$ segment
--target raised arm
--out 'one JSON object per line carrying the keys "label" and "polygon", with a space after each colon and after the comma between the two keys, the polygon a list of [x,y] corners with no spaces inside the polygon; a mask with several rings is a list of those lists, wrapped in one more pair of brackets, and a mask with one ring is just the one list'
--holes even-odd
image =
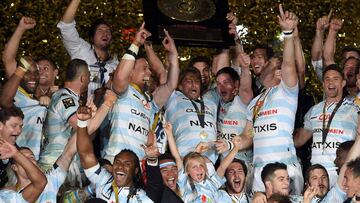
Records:
{"label": "raised arm", "polygon": [[296,26],[293,32],[293,36],[295,52],[295,63],[298,77],[299,83],[299,88],[302,89],[305,87],[305,71],[306,67],[305,63],[305,59],[304,55],[300,38],[298,28],[298,26]]}
{"label": "raised arm", "polygon": [[78,118],[77,136],[77,140],[76,144],[78,153],[80,157],[80,159],[82,166],[86,169],[90,168],[98,164],[98,161],[94,153],[92,142],[88,133],[88,129],[87,128],[88,124],[87,122],[91,117],[91,110],[89,107],[83,106],[84,107],[79,107],[79,108],[76,114]]}
{"label": "raised arm", "polygon": [[166,83],[158,87],[155,91],[153,95],[154,95],[154,100],[159,107],[161,108],[166,102],[172,93],[177,87],[179,74],[180,70],[179,67],[178,54],[175,43],[174,41],[166,30],[164,30],[165,35],[166,35],[162,43],[167,52],[167,56],[169,64],[169,71],[167,75],[167,79]]}
{"label": "raised arm", "polygon": [[159,80],[160,84],[161,85],[166,83],[167,81],[167,72],[163,64],[153,49],[152,46],[151,42],[147,41],[146,41],[144,45],[145,50],[148,58],[151,70],[155,72]]}
{"label": "raised arm", "polygon": [[329,21],[331,17],[332,11],[332,9],[329,14],[318,19],[316,23],[316,30],[314,40],[312,45],[311,54],[311,60],[313,61],[317,61],[322,60],[323,47],[324,35],[325,30],[329,27]]}
{"label": "raised arm", "polygon": [[241,140],[239,140],[240,138],[239,136],[235,136],[233,139],[234,147],[228,154],[221,162],[219,167],[217,169],[217,173],[221,178],[224,177],[225,172],[227,168],[232,162],[236,155],[239,150],[240,145],[239,145]]}
{"label": "raised arm", "polygon": [[166,123],[165,128],[164,128],[168,141],[170,151],[172,155],[175,159],[177,166],[178,170],[182,169],[183,167],[183,162],[178,150],[172,131],[172,125],[170,123]]}
{"label": "raised arm", "polygon": [[296,86],[298,81],[294,57],[295,59],[294,48],[294,41],[292,35],[293,32],[298,20],[297,16],[293,13],[288,11],[284,12],[282,8],[282,5],[280,3],[279,8],[280,16],[278,16],[279,24],[282,30],[285,34],[284,41],[283,60],[281,68],[282,80],[288,87],[294,87]]}
{"label": "raised arm", "polygon": [[80,0],[71,0],[69,5],[66,10],[63,16],[62,17],[61,21],[63,21],[65,23],[71,23],[75,18],[76,13],[80,3]]}
{"label": "raised arm", "polygon": [[0,106],[4,108],[8,108],[12,106],[13,106],[14,100],[16,93],[21,81],[25,74],[29,69],[32,63],[34,63],[34,61],[29,57],[25,57],[27,58],[21,58],[20,61],[19,65],[15,72],[15,74],[12,74],[8,80],[5,83],[2,88],[2,91],[0,91],[0,98],[1,98],[0,102]]}
{"label": "raised arm", "polygon": [[312,136],[312,132],[309,131],[309,130],[302,128],[300,128],[295,134],[294,139],[294,143],[295,147],[300,147],[304,145]]}
{"label": "raised arm", "polygon": [[2,139],[0,139],[0,159],[7,159],[11,158],[13,159],[23,167],[27,175],[31,182],[31,183],[24,188],[22,194],[23,198],[28,202],[35,202],[38,198],[40,194],[41,194],[47,183],[47,180],[45,176],[41,171],[38,166],[35,165],[31,160],[26,157],[13,145],[9,143]]}
{"label": "raised arm", "polygon": [[146,30],[145,27],[145,23],[143,23],[140,28],[136,34],[132,44],[131,45],[122,58],[116,69],[114,73],[114,78],[112,82],[112,90],[116,93],[120,94],[124,92],[126,90],[129,83],[129,76],[135,64],[135,58],[138,52],[139,48],[139,47],[143,45],[147,37],[151,36],[151,33]]}
{"label": "raised arm", "polygon": [[56,164],[60,167],[65,171],[67,171],[68,170],[74,156],[77,151],[76,144],[77,137],[76,133],[72,135],[72,136],[67,143],[62,153],[58,159],[56,160]]}
{"label": "raised arm", "polygon": [[22,17],[15,31],[7,43],[6,43],[2,58],[5,67],[5,71],[8,78],[15,72],[17,64],[16,59],[17,52],[19,47],[20,41],[25,31],[34,28],[36,24],[36,22],[33,18],[27,17],[23,16],[25,17]]}
{"label": "raised arm", "polygon": [[237,49],[236,51],[238,54],[237,58],[239,62],[241,68],[240,81],[239,91],[239,95],[243,103],[247,105],[252,99],[253,98],[252,81],[250,70],[250,60],[251,62],[250,56],[241,50],[239,50]]}
{"label": "raised arm", "polygon": [[335,64],[335,60],[334,57],[336,49],[336,38],[339,30],[342,28],[343,22],[342,20],[337,18],[334,18],[330,20],[329,32],[326,39],[324,46],[323,54],[324,62],[324,67],[325,67],[331,64]]}

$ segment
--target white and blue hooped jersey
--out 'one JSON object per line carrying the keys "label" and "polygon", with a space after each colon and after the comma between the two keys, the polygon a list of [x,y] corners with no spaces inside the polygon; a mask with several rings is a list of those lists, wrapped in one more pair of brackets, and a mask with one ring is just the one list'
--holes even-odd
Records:
{"label": "white and blue hooped jersey", "polygon": [[[112,188],[113,176],[109,172],[98,164],[90,168],[84,170],[87,177],[90,181],[95,187],[96,195],[96,197],[111,203],[115,202],[116,199],[113,187]],[[140,202],[147,203],[152,203],[153,201],[147,196],[145,191],[140,189],[130,200],[129,202],[132,203],[136,203]],[[129,193],[129,187],[122,187],[124,188],[119,188],[118,194],[118,198],[119,202],[127,202],[127,197]]]}
{"label": "white and blue hooped jersey", "polygon": [[[246,116],[246,110],[247,106],[243,103],[238,95],[234,97],[233,101],[225,103],[221,101],[219,96],[215,89],[209,91],[214,101],[218,104],[217,111],[217,139],[222,139],[231,141],[233,137],[242,133],[247,121]],[[253,160],[253,155],[252,148],[248,150],[244,150],[237,153],[236,158],[244,161],[248,164],[251,164]],[[229,152],[224,152],[222,157],[225,157]]]}
{"label": "white and blue hooped jersey", "polygon": [[151,101],[147,101],[145,96],[139,92],[132,86],[129,84],[127,89],[116,101],[112,109],[110,117],[111,126],[109,143],[105,148],[105,158],[112,162],[114,158],[121,150],[125,149],[129,149],[135,152],[140,160],[144,158],[145,154],[143,148],[139,145],[147,143],[147,137],[153,118],[154,114],[160,110],[153,100]]}
{"label": "white and blue hooped jersey", "polygon": [[[174,91],[165,105],[165,116],[166,120],[172,124],[174,137],[180,154],[183,157],[190,152],[194,151],[197,145],[201,142],[211,142],[216,140],[216,111],[217,105],[210,97],[204,96],[203,98],[205,115],[204,118],[204,128],[202,128],[197,114],[196,110],[191,102],[182,92],[178,91]],[[218,156],[218,155],[214,149],[210,149],[210,150],[204,153],[214,164]],[[200,139],[200,133],[202,132],[208,135],[205,139]],[[194,101],[200,111],[201,105],[199,101]]]}
{"label": "white and blue hooped jersey", "polygon": [[44,146],[40,155],[40,164],[43,166],[52,166],[61,154],[70,137],[72,136],[75,131],[73,129],[70,125],[68,121],[76,112],[79,106],[79,96],[70,89],[68,88],[63,88],[53,94],[51,101],[49,105],[47,114],[43,130],[44,138]]}
{"label": "white and blue hooped jersey", "polygon": [[337,183],[328,191],[328,192],[323,199],[318,199],[320,198],[314,197],[311,201],[311,203],[321,203],[340,202],[340,203],[345,201],[347,198],[347,194],[343,191],[342,190]]}
{"label": "white and blue hooped jersey", "polygon": [[25,201],[24,199],[21,192],[20,193],[12,190],[5,189],[1,189],[0,192],[0,203],[27,203],[26,199]]}
{"label": "white and blue hooped jersey", "polygon": [[221,178],[219,177],[217,173],[215,173],[200,183],[193,181],[194,186],[195,190],[193,192],[191,185],[189,181],[189,177],[184,173],[184,169],[181,169],[178,174],[179,174],[178,183],[183,201],[188,203],[191,202],[198,202],[215,203],[218,198],[218,191],[219,189],[226,181],[225,177]]}
{"label": "white and blue hooped jersey", "polygon": [[323,122],[325,118],[325,128],[326,128],[329,118],[337,104],[338,103],[333,103],[329,105],[325,108],[325,116],[323,112],[325,102],[323,101],[313,106],[307,113],[304,118],[304,129],[310,131],[313,135],[312,151],[311,164],[320,164],[324,166],[327,170],[336,170],[336,165],[335,167],[334,161],[336,157],[336,151],[339,145],[343,142],[355,139],[356,134],[356,130],[358,118],[358,109],[352,101],[345,99],[335,114],[330,125],[328,133],[323,145],[322,140]]}
{"label": "white and blue hooped jersey", "polygon": [[217,195],[218,197],[216,202],[231,203],[252,203],[252,198],[248,195],[244,193],[240,194],[239,198],[238,196],[227,193],[225,190],[219,190]]}
{"label": "white and blue hooped jersey", "polygon": [[[292,135],[294,127],[295,115],[297,107],[298,89],[298,85],[292,88],[288,87],[282,80],[279,85],[273,87],[267,90],[252,100],[248,106],[247,113],[247,118],[253,125],[252,134],[253,132],[253,144],[254,154],[253,161],[255,167],[262,167],[271,162],[281,162],[287,164],[297,163],[297,158]],[[254,109],[260,97],[265,98],[262,108],[259,110],[254,123],[253,120]]]}
{"label": "white and blue hooped jersey", "polygon": [[65,180],[67,173],[67,172],[60,167],[56,165],[58,164],[54,164],[53,169],[49,171],[45,174],[48,182],[43,191],[36,202],[39,203],[57,202],[57,195],[60,187],[63,183]]}
{"label": "white and blue hooped jersey", "polygon": [[42,135],[42,130],[47,110],[46,106],[41,106],[38,100],[33,99],[27,94],[23,88],[19,87],[14,98],[15,102],[14,103],[15,106],[19,107],[22,111],[24,115],[23,123],[24,123],[21,134],[16,141],[17,145],[21,147],[27,147],[31,149],[35,156],[38,161],[40,152]]}

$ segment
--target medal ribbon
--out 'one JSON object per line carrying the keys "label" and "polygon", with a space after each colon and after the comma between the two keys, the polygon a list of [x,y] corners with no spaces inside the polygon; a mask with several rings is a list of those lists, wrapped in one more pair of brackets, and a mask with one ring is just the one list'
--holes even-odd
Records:
{"label": "medal ribbon", "polygon": [[326,138],[328,134],[331,123],[337,111],[342,104],[344,99],[344,97],[342,97],[340,101],[339,101],[334,109],[331,114],[329,118],[329,120],[326,126],[326,129],[325,126],[325,122],[326,118],[325,120],[326,112],[326,101],[324,102],[323,113],[324,118],[323,121],[322,137],[322,141],[323,147],[324,149],[324,144],[326,140]]}
{"label": "medal ribbon", "polygon": [[116,203],[119,203],[118,197],[118,193],[119,191],[118,187],[115,182],[115,180],[113,180],[112,183],[112,187],[114,191],[115,195],[115,199]]}
{"label": "medal ribbon", "polygon": [[254,125],[255,121],[258,117],[258,115],[260,111],[264,104],[265,100],[272,88],[270,88],[268,89],[261,94],[261,95],[256,102],[254,107],[253,110],[253,123]]}
{"label": "medal ribbon", "polygon": [[[203,129],[205,125],[205,107],[204,102],[201,98],[200,100],[190,100],[196,111],[198,119],[200,123],[200,125]],[[201,107],[201,108],[200,112],[199,109],[195,102],[193,101],[199,102]]]}

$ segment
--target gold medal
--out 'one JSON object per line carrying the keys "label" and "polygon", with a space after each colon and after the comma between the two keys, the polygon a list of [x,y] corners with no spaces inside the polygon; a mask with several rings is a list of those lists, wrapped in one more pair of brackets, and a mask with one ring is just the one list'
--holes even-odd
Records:
{"label": "gold medal", "polygon": [[202,140],[206,140],[208,136],[208,133],[204,131],[201,131],[199,135]]}

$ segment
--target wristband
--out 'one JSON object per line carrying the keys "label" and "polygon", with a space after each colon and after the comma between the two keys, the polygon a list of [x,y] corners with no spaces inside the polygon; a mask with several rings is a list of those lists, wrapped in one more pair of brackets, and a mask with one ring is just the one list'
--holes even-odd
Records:
{"label": "wristband", "polygon": [[136,55],[134,56],[137,56],[139,49],[139,47],[137,45],[133,44],[132,43],[128,49],[128,51],[130,51]]}
{"label": "wristband", "polygon": [[31,66],[32,65],[28,63],[25,58],[20,58],[20,60],[19,64],[18,64],[21,69],[25,72],[29,71],[28,70]]}
{"label": "wristband", "polygon": [[78,119],[77,122],[77,126],[81,128],[84,128],[88,126],[88,120],[84,121]]}
{"label": "wristband", "polygon": [[284,37],[284,38],[288,38],[293,36],[293,30],[289,30],[291,31],[284,31],[282,32]]}
{"label": "wristband", "polygon": [[229,151],[233,149],[234,147],[233,143],[229,140],[226,141]]}

